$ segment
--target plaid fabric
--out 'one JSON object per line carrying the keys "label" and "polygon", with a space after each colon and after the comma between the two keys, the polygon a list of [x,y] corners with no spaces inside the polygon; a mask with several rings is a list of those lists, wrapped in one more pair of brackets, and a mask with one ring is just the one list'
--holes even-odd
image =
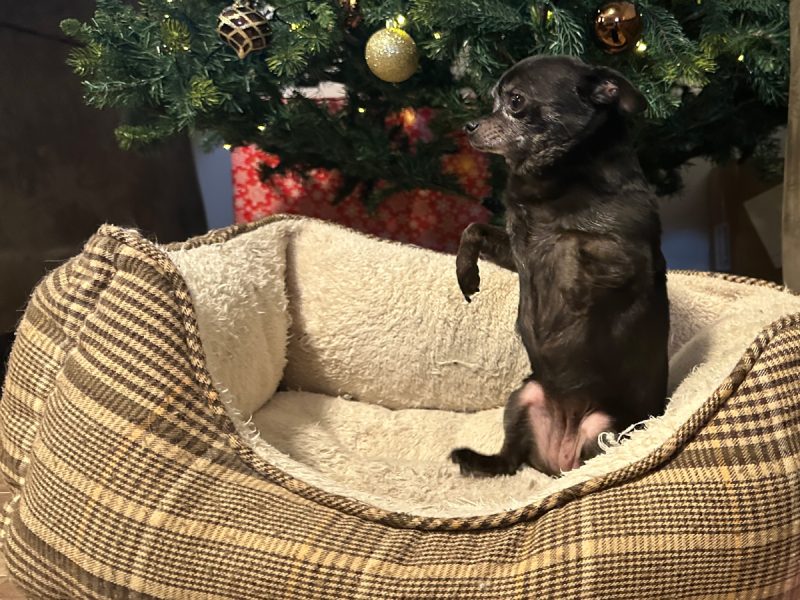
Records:
{"label": "plaid fabric", "polygon": [[[10,571],[31,598],[342,599],[413,599],[632,598],[799,598],[800,588],[800,315],[787,316],[760,334],[722,385],[668,442],[640,462],[507,514],[461,519],[422,518],[388,512],[308,486],[256,457],[238,438],[209,379],[187,286],[163,252],[131,231],[104,226],[80,255],[50,274],[36,289],[19,328],[0,405],[1,432],[0,469],[16,496],[5,512],[4,549]],[[184,246],[219,242],[264,223],[215,232]]]}

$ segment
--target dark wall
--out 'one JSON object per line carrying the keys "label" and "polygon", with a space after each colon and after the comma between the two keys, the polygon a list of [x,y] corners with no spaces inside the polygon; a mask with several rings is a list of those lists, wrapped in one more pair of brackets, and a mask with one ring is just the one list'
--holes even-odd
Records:
{"label": "dark wall", "polygon": [[80,80],[64,63],[70,47],[57,25],[66,17],[89,18],[95,3],[84,0],[38,0],[31,2],[8,2],[0,16],[0,333],[12,331],[31,289],[46,270],[80,251],[83,242],[104,222],[137,227],[163,242],[181,239],[205,231],[205,219],[188,141],[178,138],[168,145],[144,155],[119,150],[112,132],[118,121],[115,112],[90,109],[83,104]]}

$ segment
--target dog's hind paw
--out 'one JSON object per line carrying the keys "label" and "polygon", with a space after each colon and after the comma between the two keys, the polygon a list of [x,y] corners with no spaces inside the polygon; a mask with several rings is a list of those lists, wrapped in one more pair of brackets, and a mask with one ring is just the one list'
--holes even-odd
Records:
{"label": "dog's hind paw", "polygon": [[485,455],[468,448],[460,448],[453,450],[450,454],[450,460],[459,466],[461,474],[465,476],[476,477],[492,477],[502,475],[512,475],[517,472],[522,463],[509,461],[507,457],[501,454],[493,455]]}
{"label": "dog's hind paw", "polygon": [[459,466],[461,475],[467,476],[480,475],[481,473],[474,468],[475,458],[480,455],[474,451],[468,448],[459,448],[452,451],[449,456],[452,462]]}

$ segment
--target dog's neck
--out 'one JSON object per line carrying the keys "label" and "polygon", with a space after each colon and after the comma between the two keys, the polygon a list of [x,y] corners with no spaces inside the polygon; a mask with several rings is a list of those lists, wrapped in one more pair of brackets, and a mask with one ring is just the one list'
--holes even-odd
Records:
{"label": "dog's neck", "polygon": [[534,168],[528,167],[515,168],[511,164],[509,179],[514,182],[506,189],[515,190],[512,197],[507,197],[507,202],[512,204],[541,202],[557,199],[577,187],[584,187],[599,195],[616,194],[630,184],[640,185],[645,181],[638,159],[628,136],[625,125],[620,119],[610,119],[552,163]]}

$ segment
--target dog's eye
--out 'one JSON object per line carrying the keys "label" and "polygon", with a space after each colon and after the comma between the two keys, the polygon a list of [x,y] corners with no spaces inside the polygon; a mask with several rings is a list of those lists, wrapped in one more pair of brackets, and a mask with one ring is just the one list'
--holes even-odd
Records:
{"label": "dog's eye", "polygon": [[519,110],[522,106],[524,102],[523,97],[519,94],[511,94],[510,101],[510,106],[512,110]]}

